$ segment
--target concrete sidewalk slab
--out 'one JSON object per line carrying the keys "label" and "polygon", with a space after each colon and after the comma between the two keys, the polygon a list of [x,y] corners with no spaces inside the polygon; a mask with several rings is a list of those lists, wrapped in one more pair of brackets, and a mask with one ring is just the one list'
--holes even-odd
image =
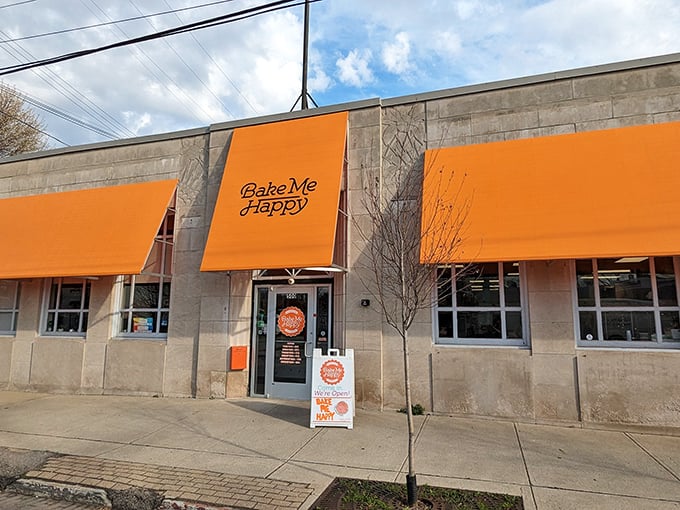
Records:
{"label": "concrete sidewalk slab", "polygon": [[[251,477],[264,483],[279,482],[305,485],[310,492],[298,507],[305,510],[336,476],[393,481],[403,481],[406,463],[406,417],[401,413],[357,410],[353,430],[341,428],[309,428],[309,403],[258,399],[208,400],[132,397],[20,394],[0,391],[0,446],[46,450],[88,458],[103,465],[114,462],[129,466],[144,465],[156,470],[171,468],[187,474],[193,470],[208,472],[214,477]],[[417,417],[416,468],[419,483],[466,489],[522,495],[526,510],[573,508],[650,508],[664,510],[680,506],[680,437],[545,425],[521,424],[500,420],[437,416]],[[105,480],[104,473],[93,479]]]}
{"label": "concrete sidewalk slab", "polygon": [[453,420],[447,417],[428,416],[426,425],[418,436],[416,446],[416,465],[419,473],[448,477],[465,478],[481,481],[509,484],[528,485],[528,480],[514,424],[510,422],[464,419],[460,418]]}
{"label": "concrete sidewalk slab", "polygon": [[653,456],[664,468],[668,469],[674,477],[680,481],[680,437],[672,437],[659,435],[643,434],[637,434],[629,433],[627,435],[649,454]]}
{"label": "concrete sidewalk slab", "polygon": [[[134,443],[148,446],[169,447],[179,444],[196,451],[214,452],[244,456],[265,457],[276,459],[285,459],[294,454],[301,444],[305,444],[319,432],[283,419],[278,419],[276,434],[267,434],[263,427],[262,413],[239,407],[225,402],[223,406],[212,405],[210,409],[196,411],[189,419],[175,422],[134,441]],[[308,412],[303,409],[293,408],[298,415]],[[257,441],[252,440],[254,436],[258,437]],[[266,416],[271,419],[271,414],[267,413]]]}
{"label": "concrete sidewalk slab", "polygon": [[518,428],[527,468],[533,485],[544,487],[569,489],[626,496],[680,501],[680,484],[678,480],[635,443],[624,433],[599,430],[586,430],[537,425],[520,424]]}
{"label": "concrete sidewalk slab", "polygon": [[633,497],[608,494],[544,488],[535,488],[534,493],[538,510],[565,510],[586,509],[609,510],[680,510],[680,502],[666,501],[655,499]]}
{"label": "concrete sidewalk slab", "polygon": [[[5,432],[0,430],[0,447],[9,447],[50,451],[66,454],[96,456],[100,455],[115,449],[120,448],[121,444],[95,441],[49,435],[30,434],[13,432]],[[3,425],[0,422],[0,429]]]}
{"label": "concrete sidewalk slab", "polygon": [[[406,440],[406,416],[395,412],[386,412],[381,414],[361,413],[362,426],[351,429],[333,427],[313,429],[320,432],[304,444],[292,458],[292,460],[323,465],[351,467],[365,469],[383,470],[399,472],[406,458],[407,447]],[[418,426],[423,420],[416,420]]]}

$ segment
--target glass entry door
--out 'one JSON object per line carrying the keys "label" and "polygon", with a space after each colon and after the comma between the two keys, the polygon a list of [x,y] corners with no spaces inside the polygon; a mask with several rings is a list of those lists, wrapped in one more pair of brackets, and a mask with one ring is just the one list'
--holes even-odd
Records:
{"label": "glass entry door", "polygon": [[311,357],[315,347],[326,350],[330,343],[330,285],[286,285],[284,286],[258,286],[255,290],[255,300],[253,342],[253,373],[251,383],[251,393],[273,398],[306,400],[310,398],[311,386]]}

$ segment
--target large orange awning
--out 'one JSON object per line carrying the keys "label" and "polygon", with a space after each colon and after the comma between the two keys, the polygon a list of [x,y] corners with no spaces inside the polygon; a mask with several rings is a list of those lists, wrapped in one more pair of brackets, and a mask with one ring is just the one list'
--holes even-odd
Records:
{"label": "large orange awning", "polygon": [[666,255],[680,254],[680,123],[676,122],[439,149],[426,151],[423,199],[423,225],[437,225],[446,209],[429,207],[441,186],[439,175],[453,176],[454,185],[447,186],[446,200],[453,201],[455,192],[459,190],[458,203],[469,202],[460,248],[455,255],[433,249],[431,239],[421,244],[421,260],[430,262],[527,260]]}
{"label": "large orange awning", "polygon": [[201,267],[201,271],[326,267],[332,265],[334,243],[344,161],[347,124],[347,112],[333,114],[236,129],[233,134]]}
{"label": "large orange awning", "polygon": [[160,181],[11,198],[0,200],[0,278],[17,278],[79,276],[96,276],[141,273],[177,184],[176,180]]}

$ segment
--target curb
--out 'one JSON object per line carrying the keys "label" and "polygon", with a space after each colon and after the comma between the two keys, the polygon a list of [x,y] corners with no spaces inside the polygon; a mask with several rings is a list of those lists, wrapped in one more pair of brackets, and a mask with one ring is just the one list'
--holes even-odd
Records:
{"label": "curb", "polygon": [[182,501],[177,500],[165,499],[161,505],[160,510],[238,510],[232,507],[218,507],[196,503],[189,503]]}
{"label": "curb", "polygon": [[101,489],[83,487],[33,479],[19,479],[6,488],[6,491],[30,496],[47,497],[54,499],[61,499],[71,502],[111,508],[111,503],[105,491]]}
{"label": "curb", "polygon": [[[112,503],[105,490],[97,488],[72,485],[35,479],[22,479],[17,480],[6,488],[6,492],[19,494],[28,496],[49,498],[105,508],[112,508]],[[198,502],[190,502],[174,499],[164,499],[157,510],[239,510],[239,507],[215,506]]]}

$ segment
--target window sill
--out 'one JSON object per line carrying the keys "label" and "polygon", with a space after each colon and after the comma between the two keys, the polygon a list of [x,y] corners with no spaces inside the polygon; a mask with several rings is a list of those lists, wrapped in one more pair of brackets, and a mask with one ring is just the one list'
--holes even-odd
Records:
{"label": "window sill", "polygon": [[651,351],[656,352],[678,352],[680,349],[680,341],[673,344],[669,343],[654,343],[652,344],[640,342],[612,342],[610,343],[601,343],[585,345],[583,344],[577,344],[576,349],[585,351],[592,350],[610,351],[614,350],[619,351],[642,351],[647,352]]}
{"label": "window sill", "polygon": [[445,340],[435,340],[434,346],[439,347],[458,347],[489,348],[501,348],[524,349],[529,349],[529,345],[523,341],[519,342],[516,341],[512,342],[499,340],[485,339],[481,339],[478,341],[474,342],[459,340],[453,340],[447,339]]}
{"label": "window sill", "polygon": [[81,340],[81,341],[86,339],[86,333],[73,333],[69,332],[65,333],[47,333],[43,332],[39,334],[39,338],[50,339],[62,339]]}
{"label": "window sill", "polygon": [[114,340],[118,340],[125,341],[134,340],[157,341],[167,341],[167,334],[120,334],[112,338]]}

